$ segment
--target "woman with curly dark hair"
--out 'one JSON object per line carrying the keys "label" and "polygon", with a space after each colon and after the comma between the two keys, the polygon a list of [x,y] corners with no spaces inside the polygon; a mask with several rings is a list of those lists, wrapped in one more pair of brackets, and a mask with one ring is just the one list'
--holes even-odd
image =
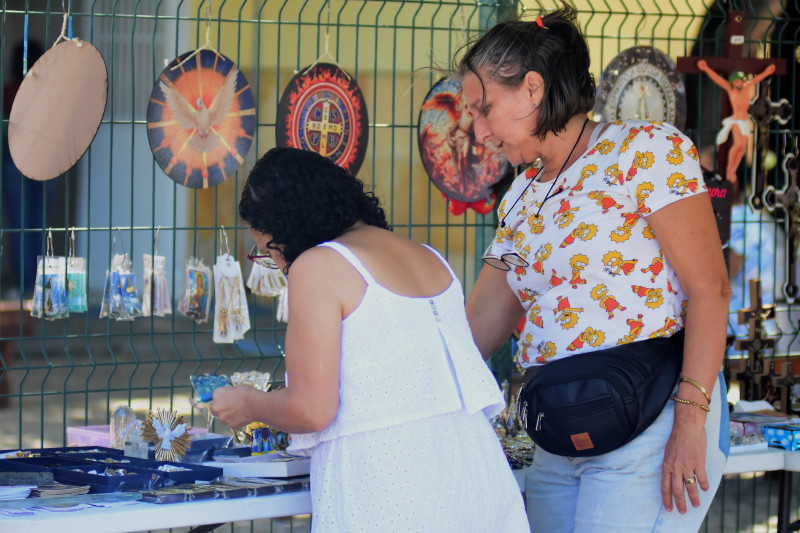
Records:
{"label": "woman with curly dark hair", "polygon": [[529,531],[521,494],[489,419],[504,407],[503,397],[472,339],[466,317],[462,287],[444,258],[434,250],[391,232],[377,198],[364,190],[362,183],[325,158],[313,152],[278,147],[269,151],[254,167],[243,190],[239,211],[255,241],[254,261],[270,258],[288,275],[289,320],[286,336],[287,388],[265,393],[248,386],[227,387],[215,390],[212,413],[232,428],[258,421],[293,434],[289,452],[311,454],[312,531]]}

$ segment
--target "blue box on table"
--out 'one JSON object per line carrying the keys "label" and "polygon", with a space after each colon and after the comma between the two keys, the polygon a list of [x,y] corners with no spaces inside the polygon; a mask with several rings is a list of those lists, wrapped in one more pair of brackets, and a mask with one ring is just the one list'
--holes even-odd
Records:
{"label": "blue box on table", "polygon": [[116,469],[114,465],[99,464],[56,468],[54,474],[55,480],[62,483],[76,485],[90,485],[90,493],[105,493],[129,490],[140,490],[163,486],[164,477],[155,471],[140,469],[133,467],[122,467],[128,473],[124,475],[104,475],[103,472],[107,469]]}
{"label": "blue box on table", "polygon": [[764,427],[763,432],[764,440],[767,442],[768,446],[781,448],[792,451],[800,449],[800,423],[792,423],[790,424],[783,424],[769,425]]}
{"label": "blue box on table", "polygon": [[140,461],[135,464],[136,470],[147,470],[155,472],[163,476],[169,483],[192,483],[198,481],[211,481],[216,479],[223,475],[223,468],[214,467],[191,463],[163,461]]}
{"label": "blue box on table", "polygon": [[43,455],[39,456],[33,456],[29,457],[5,459],[5,461],[22,465],[34,466],[44,468],[52,472],[57,468],[75,466],[85,466],[91,463],[77,458],[51,455]]}

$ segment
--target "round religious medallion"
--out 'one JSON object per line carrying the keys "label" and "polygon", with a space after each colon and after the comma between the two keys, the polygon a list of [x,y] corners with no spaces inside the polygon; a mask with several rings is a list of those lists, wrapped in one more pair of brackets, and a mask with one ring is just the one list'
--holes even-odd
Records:
{"label": "round religious medallion", "polygon": [[624,119],[648,120],[668,122],[682,130],[685,124],[686,112],[686,97],[684,84],[674,62],[662,52],[652,47],[636,46],[623,51],[611,61],[603,72],[598,86],[594,109],[594,120],[603,122]]}
{"label": "round religious medallion", "polygon": [[203,50],[183,54],[171,62],[162,72],[153,88],[147,113],[147,128],[149,143],[155,159],[164,172],[172,179],[182,185],[193,188],[205,188],[217,185],[235,172],[242,163],[253,141],[256,121],[254,99],[247,80],[233,61],[213,50]]}
{"label": "round religious medallion", "polygon": [[506,156],[496,151],[497,147],[489,143],[477,143],[474,135],[472,118],[467,112],[464,104],[461,83],[456,79],[444,78],[435,84],[428,93],[420,108],[419,121],[419,149],[424,166],[432,182],[451,200],[468,203],[483,201],[491,197],[490,187],[502,179],[508,167]]}
{"label": "round religious medallion", "polygon": [[320,63],[310,68],[303,69],[290,81],[281,98],[276,116],[276,145],[314,151],[336,163],[353,176],[358,172],[365,156],[368,136],[368,120],[366,106],[361,92],[354,79],[336,65]]}

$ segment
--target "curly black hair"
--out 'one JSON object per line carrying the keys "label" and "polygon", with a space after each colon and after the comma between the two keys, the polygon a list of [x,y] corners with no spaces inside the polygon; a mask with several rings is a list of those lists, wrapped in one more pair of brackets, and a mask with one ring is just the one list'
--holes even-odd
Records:
{"label": "curly black hair", "polygon": [[[541,25],[536,21],[513,20],[497,24],[476,40],[467,42],[454,56],[453,70],[462,76],[468,72],[474,73],[483,84],[480,70],[484,69],[493,81],[514,88],[520,85],[529,71],[536,71],[542,76],[545,86],[537,128],[531,134],[542,139],[550,132],[558,133],[563,130],[570,119],[577,114],[590,112],[594,106],[596,87],[594,78],[589,70],[590,57],[587,43],[578,25],[576,11],[562,0],[562,8],[540,16]],[[457,59],[464,52],[463,58]]]}
{"label": "curly black hair", "polygon": [[282,247],[282,254],[289,266],[306,249],[337,238],[359,220],[369,225],[391,230],[379,200],[373,193],[364,191],[364,184],[330,160],[314,152],[295,148],[280,147],[271,149],[259,159],[249,175],[243,189],[239,206],[239,215],[252,229],[272,235],[266,248],[276,250]]}

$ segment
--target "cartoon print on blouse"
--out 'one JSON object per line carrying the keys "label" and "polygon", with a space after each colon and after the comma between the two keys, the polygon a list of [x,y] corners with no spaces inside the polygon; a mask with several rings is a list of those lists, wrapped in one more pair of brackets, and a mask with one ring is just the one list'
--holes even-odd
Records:
{"label": "cartoon print on blouse", "polygon": [[660,250],[659,256],[654,258],[648,267],[640,269],[644,273],[650,272],[651,276],[651,282],[654,283],[658,275],[663,271],[664,267],[663,250]]}
{"label": "cartoon print on blouse", "polygon": [[528,219],[528,224],[530,228],[530,233],[535,235],[540,234],[544,231],[543,222],[544,222],[543,217],[532,214]]}
{"label": "cartoon print on blouse", "polygon": [[556,349],[554,343],[550,341],[539,343],[536,348],[539,351],[540,355],[536,357],[536,362],[541,363],[545,363],[547,359],[551,359],[554,357]]}
{"label": "cartoon print on blouse", "polygon": [[575,308],[571,307],[568,298],[557,295],[558,307],[552,311],[556,315],[555,322],[561,325],[562,329],[570,329],[576,325],[579,319],[578,313],[583,312],[583,308]]}
{"label": "cartoon print on blouse", "polygon": [[672,173],[667,180],[668,187],[671,193],[683,196],[687,194],[687,190],[693,192],[693,193],[697,191],[699,185],[697,179],[695,178],[687,180],[683,174],[679,173]]}
{"label": "cartoon print on blouse", "polygon": [[671,283],[669,279],[667,279],[667,292],[676,295],[678,295],[678,292],[673,288]]}
{"label": "cartoon print on blouse", "polygon": [[568,199],[562,199],[559,208],[554,215],[554,221],[558,227],[562,229],[569,225],[574,220],[574,213],[580,209],[576,207],[572,208]]}
{"label": "cartoon print on blouse", "polygon": [[623,224],[612,231],[610,234],[610,239],[616,243],[622,243],[630,238],[632,229],[641,216],[637,211],[632,213],[623,213],[620,215],[624,220]]}
{"label": "cartoon print on blouse", "polygon": [[662,288],[650,288],[636,285],[632,285],[631,288],[636,295],[645,299],[645,304],[648,308],[653,309],[660,307],[663,303]]}
{"label": "cartoon print on blouse", "polygon": [[519,299],[521,304],[530,301],[531,303],[535,302],[538,293],[534,292],[527,288],[517,290],[518,294],[517,295]]}
{"label": "cartoon print on blouse", "polygon": [[666,158],[669,163],[674,165],[678,165],[682,163],[684,158],[681,150],[682,138],[676,133],[675,133],[667,137],[668,140],[672,141],[673,145],[673,149],[669,151]]}
{"label": "cartoon print on blouse", "polygon": [[589,260],[587,256],[583,254],[575,254],[570,260],[570,265],[572,268],[572,277],[569,282],[573,289],[577,289],[579,285],[585,284],[586,280],[582,279],[580,276],[581,273],[588,265]]}
{"label": "cartoon print on blouse", "polygon": [[558,277],[558,276],[555,269],[552,269],[552,273],[550,281],[550,286],[551,288],[556,287],[560,285],[566,280],[566,276],[562,277]]}
{"label": "cartoon print on blouse", "polygon": [[651,227],[649,225],[645,225],[642,234],[645,238],[652,240],[656,238],[654,234]]}
{"label": "cartoon print on blouse", "polygon": [[579,192],[583,190],[583,182],[588,178],[593,175],[597,172],[597,166],[594,164],[587,164],[582,170],[580,174],[579,178],[577,182],[571,189],[568,196],[573,196],[575,192]]}
{"label": "cartoon print on blouse", "polygon": [[537,260],[530,264],[534,271],[540,274],[543,274],[543,262],[550,256],[552,248],[550,243],[546,243],[537,250],[534,254],[535,259]]}
{"label": "cartoon print on blouse", "polygon": [[616,276],[620,274],[630,275],[639,259],[625,260],[620,252],[615,250],[611,250],[604,255],[602,260],[604,265],[603,271],[612,276]]}
{"label": "cartoon print on blouse", "polygon": [[567,348],[568,351],[572,351],[583,348],[584,343],[588,343],[590,346],[595,347],[599,346],[605,339],[605,333],[600,330],[596,330],[588,326],[575,340],[573,340]]}
{"label": "cartoon print on blouse", "polygon": [[540,328],[544,327],[543,323],[543,319],[540,314],[542,309],[537,305],[533,305],[529,311],[528,317],[528,321]]}
{"label": "cartoon print on blouse", "polygon": [[654,164],[654,156],[652,152],[641,152],[637,151],[631,167],[628,171],[626,178],[626,181],[631,181],[636,175],[639,169],[648,169]]}
{"label": "cartoon print on blouse", "polygon": [[619,210],[623,208],[623,206],[615,201],[611,196],[607,195],[604,191],[597,190],[589,193],[588,196],[590,199],[595,200],[597,205],[602,208],[602,214],[607,214],[611,208],[615,208]]}
{"label": "cartoon print on blouse", "polygon": [[686,154],[690,157],[695,161],[699,159],[699,155],[696,147],[693,143],[688,151],[687,149]]}
{"label": "cartoon print on blouse", "polygon": [[678,323],[674,318],[667,317],[665,320],[664,326],[650,334],[649,338],[654,338],[666,336],[672,335],[671,334]]}
{"label": "cartoon print on blouse", "polygon": [[564,239],[559,248],[564,248],[574,242],[576,238],[577,238],[585,242],[591,240],[596,234],[598,229],[596,225],[582,222]]}
{"label": "cartoon print on blouse", "polygon": [[606,168],[604,172],[605,176],[604,183],[609,186],[618,184],[623,186],[624,182],[624,177],[617,164],[616,163]]}
{"label": "cartoon print on blouse", "polygon": [[517,355],[518,362],[520,360],[524,363],[528,363],[530,360],[528,354],[528,350],[532,342],[532,338],[531,334],[526,334],[520,339],[519,346],[519,350]]}
{"label": "cartoon print on blouse", "polygon": [[[637,135],[642,132],[646,133],[651,140],[654,136],[652,130],[659,124],[651,121],[648,125],[641,128],[634,126],[631,127],[628,134],[622,143],[619,153],[622,154],[626,152],[629,148],[630,144]],[[621,126],[621,121],[619,123]]]}
{"label": "cartoon print on blouse", "polygon": [[608,295],[608,287],[604,284],[599,284],[591,290],[590,295],[592,299],[599,302],[600,307],[608,313],[608,320],[612,319],[614,315],[615,310],[625,311],[627,308],[621,305],[617,299],[613,296]]}
{"label": "cartoon print on blouse", "polygon": [[646,206],[645,202],[653,191],[654,189],[652,182],[643,182],[637,186],[636,195],[637,206],[639,213],[643,216],[650,214],[651,210]]}
{"label": "cartoon print on blouse", "polygon": [[628,344],[626,343],[634,342],[641,334],[644,324],[642,321],[643,314],[638,314],[636,319],[630,318],[626,320],[626,322],[630,328],[629,333],[618,340],[617,345]]}
{"label": "cartoon print on blouse", "polygon": [[686,321],[686,317],[688,309],[688,299],[684,299],[681,303],[681,314],[680,312],[681,320],[685,323]]}

